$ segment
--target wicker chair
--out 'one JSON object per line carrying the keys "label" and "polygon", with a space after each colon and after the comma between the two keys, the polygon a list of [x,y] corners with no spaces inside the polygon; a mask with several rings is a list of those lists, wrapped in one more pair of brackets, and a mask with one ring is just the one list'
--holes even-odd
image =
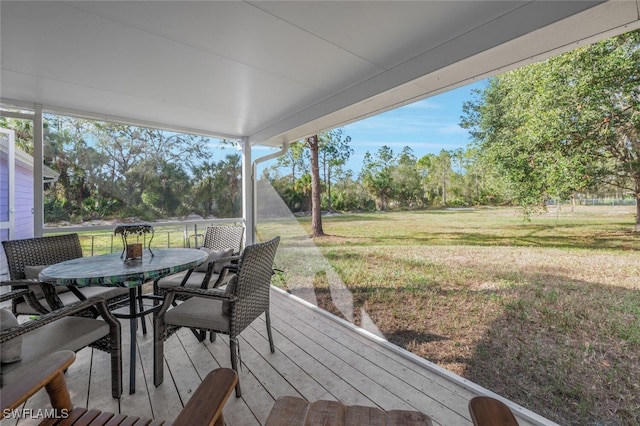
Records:
{"label": "wicker chair", "polygon": [[[244,226],[208,226],[206,230],[203,244],[200,248],[212,250],[231,250],[230,255],[212,260],[202,265],[202,270],[190,270],[154,281],[154,295],[165,295],[166,289],[179,286],[190,288],[202,288],[219,287],[227,283],[231,278],[243,247],[244,231]],[[185,300],[182,296],[177,300]]]}
{"label": "wicker chair", "polygon": [[[3,417],[12,415],[12,410],[18,409],[29,398],[42,388],[46,389],[52,408],[42,410],[46,418],[39,424],[44,425],[138,425],[170,425],[170,422],[140,418],[133,415],[117,414],[79,407],[73,407],[70,394],[65,381],[64,372],[73,362],[75,358],[74,353],[67,351],[60,351],[51,354],[39,362],[26,374],[18,386],[10,386],[1,390],[1,405]],[[223,409],[237,381],[237,375],[232,369],[220,368],[210,372],[195,391],[172,424],[176,426],[209,425],[224,426]]]}
{"label": "wicker chair", "polygon": [[[44,314],[61,306],[65,306],[92,297],[102,297],[111,308],[123,306],[128,303],[128,289],[115,287],[85,287],[81,288],[54,286],[50,284],[39,282],[36,277],[38,270],[43,267],[64,261],[82,257],[82,250],[78,234],[73,233],[54,236],[5,241],[2,242],[8,264],[9,274],[9,281],[3,281],[1,285],[10,285],[12,289],[30,288],[37,297],[30,301],[20,298],[12,300],[12,311],[17,315],[23,315]],[[35,270],[33,279],[26,275],[30,270]]]}
{"label": "wicker chair", "polygon": [[[237,338],[241,332],[264,312],[271,353],[275,351],[272,335],[269,311],[270,305],[270,283],[273,272],[273,263],[280,238],[276,237],[270,241],[248,246],[244,249],[238,267],[238,272],[225,289],[214,288],[205,290],[201,289],[175,287],[167,290],[162,306],[154,315],[154,385],[159,386],[163,381],[163,365],[164,341],[181,326],[229,335],[232,368],[237,372]],[[189,296],[187,300],[172,308],[172,303],[178,295]],[[236,396],[241,396],[240,382],[236,386]]]}
{"label": "wicker chair", "polygon": [[[5,385],[23,381],[24,375],[29,373],[33,364],[55,351],[65,350],[76,351],[88,346],[108,352],[111,356],[112,394],[113,398],[120,398],[122,390],[121,329],[120,323],[110,312],[102,298],[90,298],[48,313],[37,318],[3,330],[0,334],[0,345],[7,348],[10,342],[17,338],[21,338],[20,351],[21,360],[0,364],[0,379],[3,390],[3,402]],[[0,295],[0,303],[18,298],[36,299],[34,294],[28,289],[19,289]],[[95,310],[103,319],[88,318],[77,315],[90,309]]]}

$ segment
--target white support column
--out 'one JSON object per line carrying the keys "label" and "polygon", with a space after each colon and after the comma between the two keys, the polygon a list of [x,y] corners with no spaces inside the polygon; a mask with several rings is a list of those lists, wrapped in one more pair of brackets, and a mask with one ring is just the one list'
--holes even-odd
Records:
{"label": "white support column", "polygon": [[34,236],[39,237],[43,236],[44,220],[44,198],[43,193],[44,189],[43,168],[43,128],[42,105],[36,103],[34,112],[33,125],[34,163],[33,164],[33,199],[34,205],[33,224]]}
{"label": "white support column", "polygon": [[254,180],[252,162],[251,148],[246,137],[239,143],[242,149],[242,202],[243,208],[242,215],[245,227],[245,245],[250,245],[255,243],[256,239],[256,196],[254,188]]}

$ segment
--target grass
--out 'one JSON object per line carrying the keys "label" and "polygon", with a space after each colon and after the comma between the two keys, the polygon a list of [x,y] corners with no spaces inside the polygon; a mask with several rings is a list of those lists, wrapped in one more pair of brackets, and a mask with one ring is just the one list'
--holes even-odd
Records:
{"label": "grass", "polygon": [[[114,235],[113,230],[100,230],[90,229],[86,231],[78,232],[83,252],[85,256],[112,253],[121,253],[123,249],[123,243],[120,235]],[[185,227],[181,225],[174,225],[172,226],[160,226],[156,227],[151,244],[151,248],[184,247],[188,244],[185,238]],[[148,247],[150,237],[148,233],[140,236],[133,236],[129,237],[129,242],[137,242],[142,243],[145,248]],[[193,245],[194,239],[192,238],[188,241]],[[189,229],[190,236],[193,234],[193,229]],[[64,233],[69,232],[61,229],[60,233]],[[57,233],[51,233],[48,235],[54,235]],[[202,242],[201,236],[199,242]]]}
{"label": "grass", "polygon": [[[314,268],[294,258],[314,248],[304,247],[301,238],[284,235],[278,260],[280,266],[285,265],[284,286],[313,286],[319,305],[358,324],[364,311],[388,340],[563,425],[640,425],[640,235],[633,233],[633,208],[579,207],[575,210],[534,216],[527,223],[515,209],[448,210],[346,215],[323,218],[325,236],[314,241],[323,257]],[[331,287],[331,268],[351,294],[352,307],[344,310]],[[262,224],[262,232],[284,234],[289,231],[282,224]],[[310,220],[299,219],[305,232],[310,232]]]}

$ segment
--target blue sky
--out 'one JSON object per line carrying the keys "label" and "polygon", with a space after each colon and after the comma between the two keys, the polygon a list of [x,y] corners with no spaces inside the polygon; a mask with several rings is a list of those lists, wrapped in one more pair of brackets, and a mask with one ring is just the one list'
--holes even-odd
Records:
{"label": "blue sky", "polygon": [[480,81],[400,108],[377,115],[343,127],[345,135],[351,136],[351,147],[355,150],[346,167],[354,171],[355,177],[359,174],[364,156],[367,151],[374,155],[382,145],[389,146],[397,156],[405,146],[410,146],[413,150],[415,156],[419,158],[429,153],[438,154],[442,149],[453,150],[466,147],[470,141],[468,132],[459,126],[463,102],[472,99],[471,90],[483,87],[487,81]]}

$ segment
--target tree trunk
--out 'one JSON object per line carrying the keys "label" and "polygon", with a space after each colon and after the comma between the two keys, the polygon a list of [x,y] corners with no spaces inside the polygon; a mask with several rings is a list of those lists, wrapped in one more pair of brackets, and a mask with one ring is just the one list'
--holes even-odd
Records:
{"label": "tree trunk", "polygon": [[442,202],[444,207],[446,207],[447,203],[447,195],[446,178],[445,171],[443,171],[442,190]]}
{"label": "tree trunk", "polygon": [[329,168],[327,172],[327,180],[326,184],[327,190],[327,207],[328,211],[332,211],[331,192],[331,169]]}
{"label": "tree trunk", "polygon": [[312,237],[317,237],[325,235],[322,228],[321,209],[321,200],[320,193],[321,187],[320,183],[319,162],[319,141],[317,135],[315,135],[306,139],[306,141],[311,151],[311,171],[312,201]]}

